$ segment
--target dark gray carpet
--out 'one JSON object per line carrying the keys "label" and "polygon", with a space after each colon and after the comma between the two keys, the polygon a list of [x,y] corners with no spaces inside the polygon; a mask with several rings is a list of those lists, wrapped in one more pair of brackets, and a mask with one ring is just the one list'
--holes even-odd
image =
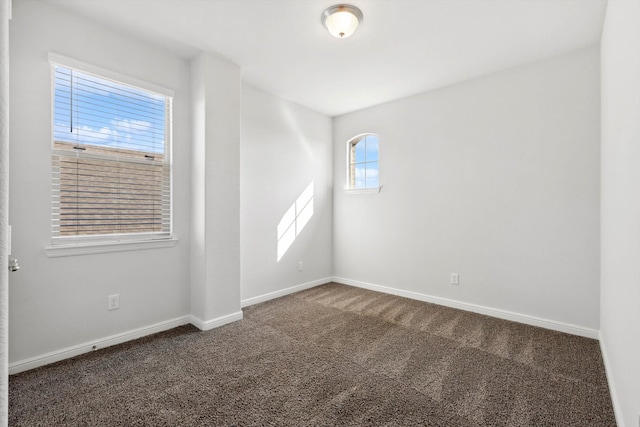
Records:
{"label": "dark gray carpet", "polygon": [[207,332],[200,332],[189,325],[10,377],[10,426],[213,426],[333,426],[616,426],[598,343],[592,340],[439,306],[337,284],[329,284],[244,309],[244,320]]}

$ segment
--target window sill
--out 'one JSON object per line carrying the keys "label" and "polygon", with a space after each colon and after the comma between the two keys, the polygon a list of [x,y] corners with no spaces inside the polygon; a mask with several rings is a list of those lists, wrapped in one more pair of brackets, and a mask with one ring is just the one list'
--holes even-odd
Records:
{"label": "window sill", "polygon": [[172,247],[176,245],[178,240],[173,238],[171,239],[141,241],[129,241],[92,243],[60,245],[45,247],[46,254],[49,258],[95,254],[117,252],[132,251],[161,248]]}
{"label": "window sill", "polygon": [[351,189],[346,189],[344,190],[346,195],[357,195],[372,194],[376,194],[380,192],[381,188],[382,187],[375,187],[371,188],[367,188]]}

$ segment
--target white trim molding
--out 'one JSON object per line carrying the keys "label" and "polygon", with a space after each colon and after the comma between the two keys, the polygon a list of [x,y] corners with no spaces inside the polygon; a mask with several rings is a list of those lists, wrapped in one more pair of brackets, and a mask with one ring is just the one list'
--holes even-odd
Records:
{"label": "white trim molding", "polygon": [[333,277],[334,282],[375,291],[399,296],[449,307],[477,313],[489,316],[512,321],[570,334],[595,339],[599,339],[599,331],[597,330],[563,322],[556,321],[494,308],[419,293],[344,278],[338,277]]}
{"label": "white trim molding", "polygon": [[382,187],[380,185],[379,187],[359,188],[348,188],[344,189],[345,194],[348,195],[355,195],[374,194],[378,194],[380,191]]}
{"label": "white trim molding", "polygon": [[617,426],[624,427],[624,421],[620,406],[616,388],[612,374],[611,375],[612,369],[606,347],[606,341],[602,331],[599,332],[599,339],[600,347],[608,385],[609,391],[616,420]]}
{"label": "white trim molding", "polygon": [[190,316],[190,323],[202,331],[206,331],[220,327],[233,322],[238,321],[243,319],[243,311],[238,311],[233,313],[229,314],[205,321],[200,319],[195,316]]}
{"label": "white trim molding", "polygon": [[125,332],[94,340],[77,345],[61,349],[41,355],[14,362],[9,364],[9,374],[11,375],[43,366],[97,350],[126,342],[146,336],[165,331],[180,326],[188,324],[192,324],[200,330],[205,331],[213,329],[238,320],[242,320],[243,316],[242,310],[234,313],[206,321],[203,321],[191,315],[187,315],[135,329]]}
{"label": "white trim molding", "polygon": [[70,68],[76,69],[93,74],[97,75],[148,91],[173,98],[175,97],[175,91],[161,86],[126,75],[114,71],[90,64],[84,62],[76,59],[58,54],[54,52],[48,52],[48,59],[50,63],[59,65]]}
{"label": "white trim molding", "polygon": [[65,348],[12,363],[9,364],[9,373],[10,375],[36,368],[103,348],[108,347],[167,330],[190,323],[190,316],[183,316],[125,332],[94,340],[78,345]]}
{"label": "white trim molding", "polygon": [[241,300],[241,306],[242,308],[274,299],[304,290],[332,282],[334,278],[330,277],[319,279],[294,286],[276,291],[253,297]]}
{"label": "white trim molding", "polygon": [[178,239],[173,238],[169,239],[163,239],[139,241],[131,241],[107,242],[63,245],[45,247],[46,255],[51,258],[71,256],[97,254],[114,252],[133,251],[172,247],[178,243]]}

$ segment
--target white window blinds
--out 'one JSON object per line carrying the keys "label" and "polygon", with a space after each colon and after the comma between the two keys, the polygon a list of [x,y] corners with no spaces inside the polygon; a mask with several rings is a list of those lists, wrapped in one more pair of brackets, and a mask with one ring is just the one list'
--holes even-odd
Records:
{"label": "white window blinds", "polygon": [[52,168],[52,236],[54,244],[81,240],[145,240],[171,237],[171,172],[170,151],[171,97],[142,89],[72,68],[53,64],[53,133]]}

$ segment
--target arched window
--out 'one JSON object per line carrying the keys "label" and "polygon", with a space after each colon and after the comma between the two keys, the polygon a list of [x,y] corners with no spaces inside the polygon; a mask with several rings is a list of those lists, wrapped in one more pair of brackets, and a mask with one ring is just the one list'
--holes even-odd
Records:
{"label": "arched window", "polygon": [[348,189],[354,189],[379,188],[379,139],[377,134],[361,134],[348,141]]}

